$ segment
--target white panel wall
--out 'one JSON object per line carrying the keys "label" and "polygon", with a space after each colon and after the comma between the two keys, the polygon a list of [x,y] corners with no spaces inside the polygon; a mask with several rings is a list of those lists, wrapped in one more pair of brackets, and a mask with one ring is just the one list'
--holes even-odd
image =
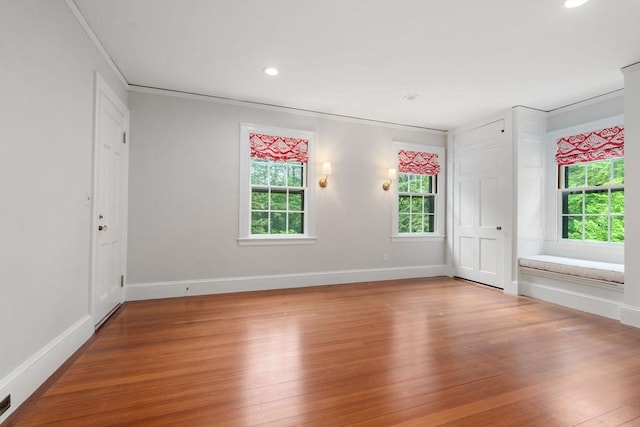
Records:
{"label": "white panel wall", "polygon": [[[445,146],[445,134],[402,128],[395,128],[302,114],[148,93],[130,93],[131,124],[128,299],[184,295],[188,281],[192,281],[189,293],[203,293],[364,280],[421,276],[428,272],[444,273],[444,243],[442,239],[425,242],[391,242],[391,193],[381,189],[388,168],[394,166],[393,141]],[[331,161],[334,169],[326,189],[317,188],[317,244],[301,246],[245,247],[238,246],[239,122],[316,131],[316,171],[323,161]],[[320,175],[310,179],[315,186]]]}
{"label": "white panel wall", "polygon": [[540,111],[519,107],[513,109],[514,119],[514,135],[517,190],[514,199],[516,203],[516,212],[517,234],[514,244],[517,249],[512,260],[512,280],[517,280],[517,265],[519,257],[541,253],[544,242],[545,222],[545,191],[546,151],[545,146],[546,140],[547,114]]}
{"label": "white panel wall", "polygon": [[98,53],[63,1],[5,1],[0,2],[0,243],[0,398],[12,393],[12,411],[77,348],[92,332],[89,297],[90,207],[85,205],[85,197],[92,190],[92,143],[95,70],[99,71],[124,101],[128,98],[126,91]]}
{"label": "white panel wall", "polygon": [[624,68],[625,86],[625,219],[625,276],[624,305],[621,311],[621,321],[640,328],[640,220],[640,170],[640,111],[640,63]]}

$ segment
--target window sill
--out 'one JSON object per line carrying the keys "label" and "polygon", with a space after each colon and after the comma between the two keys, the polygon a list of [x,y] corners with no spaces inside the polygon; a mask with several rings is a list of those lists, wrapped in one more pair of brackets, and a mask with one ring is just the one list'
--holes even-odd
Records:
{"label": "window sill", "polygon": [[395,234],[391,236],[392,242],[407,242],[428,241],[432,241],[441,242],[445,240],[445,236],[439,235],[411,235],[399,234]]}
{"label": "window sill", "polygon": [[279,237],[270,236],[266,237],[242,237],[237,239],[239,246],[279,246],[302,245],[311,245],[317,243],[317,238],[305,236],[295,237],[291,236],[287,237]]}

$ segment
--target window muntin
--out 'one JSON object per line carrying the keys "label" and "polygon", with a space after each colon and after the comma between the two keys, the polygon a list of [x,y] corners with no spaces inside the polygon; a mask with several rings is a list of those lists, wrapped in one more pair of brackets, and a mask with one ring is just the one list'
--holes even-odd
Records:
{"label": "window muntin", "polygon": [[436,230],[436,182],[437,178],[435,176],[401,172],[398,175],[398,234],[411,234],[434,233]]}
{"label": "window muntin", "polygon": [[305,216],[306,164],[299,162],[286,162],[252,158],[251,163],[251,218],[250,235],[305,235]]}
{"label": "window muntin", "polygon": [[560,167],[560,176],[559,189],[561,204],[561,238],[570,240],[618,243],[624,242],[624,157],[583,163],[577,163]]}

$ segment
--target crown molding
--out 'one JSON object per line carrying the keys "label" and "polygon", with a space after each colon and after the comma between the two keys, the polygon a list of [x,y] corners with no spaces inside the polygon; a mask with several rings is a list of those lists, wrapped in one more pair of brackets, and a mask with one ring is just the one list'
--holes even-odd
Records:
{"label": "crown molding", "polygon": [[129,91],[150,94],[161,95],[179,98],[196,100],[208,102],[268,110],[313,117],[378,126],[388,128],[440,135],[446,135],[446,131],[442,130],[404,124],[355,117],[296,108],[255,102],[195,93],[145,86],[133,84],[129,84]]}
{"label": "crown molding", "polygon": [[84,31],[108,65],[116,75],[125,88],[129,91],[129,84],[120,70],[110,56],[82,14],[74,1],[75,0],[63,0],[72,13]]}
{"label": "crown molding", "polygon": [[622,97],[624,94],[624,89],[619,89],[614,91],[593,97],[560,107],[553,109],[548,111],[549,116],[553,116],[577,109],[606,100],[611,99],[618,97]]}

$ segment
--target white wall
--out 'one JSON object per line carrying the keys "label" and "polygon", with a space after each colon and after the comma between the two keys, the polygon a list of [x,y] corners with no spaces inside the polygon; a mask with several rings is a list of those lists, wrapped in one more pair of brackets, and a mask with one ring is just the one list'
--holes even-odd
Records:
{"label": "white wall", "polygon": [[609,117],[619,115],[624,113],[624,90],[619,90],[606,95],[578,103],[552,111],[548,114],[547,129],[550,132]]}
{"label": "white wall", "polygon": [[89,296],[90,207],[85,206],[85,197],[92,189],[92,149],[95,70],[99,71],[126,103],[127,92],[108,67],[63,1],[2,1],[0,5],[0,379],[0,398],[12,393],[12,411],[92,333]]}
{"label": "white wall", "polygon": [[545,185],[547,160],[545,156],[546,151],[545,146],[546,140],[547,116],[546,112],[519,107],[515,107],[513,111],[514,119],[514,140],[515,170],[514,177],[517,181],[514,199],[516,206],[516,217],[517,231],[514,244],[515,250],[511,261],[512,269],[512,280],[517,281],[517,266],[519,257],[541,253],[544,244],[545,220]]}
{"label": "white wall", "polygon": [[[128,299],[183,295],[189,285],[189,293],[203,293],[417,276],[428,274],[444,274],[444,241],[440,239],[424,242],[391,242],[391,193],[380,188],[389,168],[394,166],[393,140],[444,146],[446,137],[442,133],[343,120],[321,116],[152,93],[132,93],[130,97],[131,123],[129,217]],[[248,247],[238,245],[239,131],[241,122],[316,131],[316,171],[323,161],[332,161],[333,168],[328,187],[316,190],[317,244],[294,246]],[[309,179],[315,186],[320,176]]]}
{"label": "white wall", "polygon": [[640,170],[638,166],[640,162],[640,62],[623,69],[625,80],[625,213],[626,220],[625,225],[625,279],[624,302],[621,312],[621,322],[635,326],[640,328],[640,220]]}

